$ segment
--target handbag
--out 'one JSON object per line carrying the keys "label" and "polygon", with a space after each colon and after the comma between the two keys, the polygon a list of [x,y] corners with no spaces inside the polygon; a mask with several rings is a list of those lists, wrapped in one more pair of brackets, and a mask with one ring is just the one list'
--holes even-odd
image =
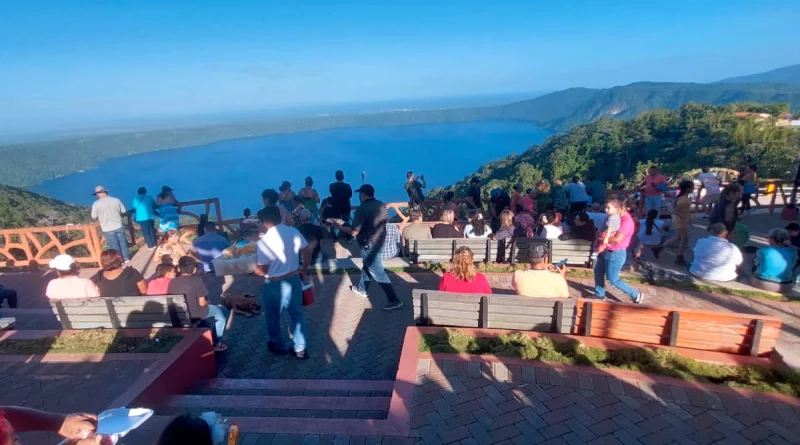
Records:
{"label": "handbag", "polygon": [[308,306],[314,304],[316,300],[312,283],[305,284],[304,282],[302,289],[302,306]]}

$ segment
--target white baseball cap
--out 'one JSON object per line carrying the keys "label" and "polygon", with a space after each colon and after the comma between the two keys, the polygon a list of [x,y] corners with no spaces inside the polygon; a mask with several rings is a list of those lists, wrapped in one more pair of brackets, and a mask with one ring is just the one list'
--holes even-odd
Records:
{"label": "white baseball cap", "polygon": [[49,262],[49,267],[61,271],[70,271],[75,261],[73,257],[67,254],[58,254],[54,259]]}

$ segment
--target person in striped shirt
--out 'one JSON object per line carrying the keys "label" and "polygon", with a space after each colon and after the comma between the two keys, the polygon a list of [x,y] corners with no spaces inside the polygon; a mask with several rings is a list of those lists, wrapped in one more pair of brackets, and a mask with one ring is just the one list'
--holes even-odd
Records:
{"label": "person in striped shirt", "polygon": [[690,268],[690,273],[694,276],[705,280],[722,282],[735,280],[737,276],[737,269],[743,262],[742,253],[736,245],[727,240],[728,232],[724,224],[718,223],[710,226],[708,230],[712,236],[698,240],[694,248],[694,260]]}

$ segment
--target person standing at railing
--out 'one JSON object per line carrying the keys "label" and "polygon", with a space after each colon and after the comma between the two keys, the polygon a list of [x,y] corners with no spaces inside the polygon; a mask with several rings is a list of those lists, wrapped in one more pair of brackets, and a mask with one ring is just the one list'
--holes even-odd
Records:
{"label": "person standing at railing", "polygon": [[703,190],[705,190],[705,195],[700,199],[699,204],[703,206],[707,219],[711,212],[714,204],[719,200],[721,193],[720,184],[721,182],[718,176],[710,171],[709,167],[702,167],[702,173],[696,178],[701,182],[701,187],[699,193]]}
{"label": "person standing at railing", "polygon": [[133,198],[132,206],[135,213],[135,219],[141,230],[142,235],[149,250],[154,250],[157,245],[157,240],[155,228],[155,217],[157,205],[153,197],[148,195],[145,187],[140,187],[137,192],[137,196]]}
{"label": "person standing at railing", "polygon": [[424,177],[424,175],[419,175],[418,181],[412,170],[407,173],[407,180],[404,186],[409,198],[409,211],[417,209],[422,210],[422,206],[425,199],[424,194],[422,190],[427,187]]}
{"label": "person standing at railing", "polygon": [[651,166],[641,186],[645,205],[644,211],[646,212],[653,209],[660,212],[664,198],[664,192],[667,186],[667,180],[665,176],[659,172],[658,166]]}
{"label": "person standing at railing", "polygon": [[170,230],[176,230],[180,227],[178,208],[177,209],[178,202],[171,187],[163,185],[161,193],[157,197],[159,224],[159,232],[166,232]]}
{"label": "person standing at railing", "polygon": [[470,182],[470,187],[467,192],[467,196],[466,200],[467,204],[467,210],[468,214],[473,213],[473,211],[482,211],[481,191],[480,184],[481,181],[479,177],[473,177]]}
{"label": "person standing at railing", "polygon": [[313,180],[310,176],[305,178],[305,187],[299,190],[297,194],[302,200],[304,207],[312,213],[312,223],[317,223],[319,219],[319,209],[320,197],[317,191],[313,187]]}
{"label": "person standing at railing", "polygon": [[579,179],[576,175],[567,186],[567,195],[570,203],[569,214],[572,216],[583,211],[587,208],[588,198],[585,185],[579,181]]}
{"label": "person standing at railing", "polygon": [[739,180],[743,182],[742,189],[742,203],[741,207],[742,213],[747,214],[751,213],[751,199],[753,199],[753,195],[757,192],[756,182],[757,178],[757,167],[754,163],[745,168]]}
{"label": "person standing at railing", "polygon": [[351,199],[353,195],[353,192],[350,184],[344,182],[344,173],[340,170],[335,173],[336,182],[330,184],[329,188],[330,196],[330,202],[334,216],[333,218],[341,219],[346,223],[350,223],[351,207]]}
{"label": "person standing at railing", "polygon": [[122,215],[126,214],[126,209],[120,200],[114,197],[109,196],[108,191],[102,186],[96,186],[94,194],[98,199],[92,204],[91,214],[92,218],[98,220],[106,242],[109,248],[120,252],[125,263],[130,261],[127,242],[122,222]]}

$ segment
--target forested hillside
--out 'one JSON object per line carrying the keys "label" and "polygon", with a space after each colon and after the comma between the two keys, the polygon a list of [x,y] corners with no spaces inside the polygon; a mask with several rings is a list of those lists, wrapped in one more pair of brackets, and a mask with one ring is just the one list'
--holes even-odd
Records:
{"label": "forested hillside", "polygon": [[0,229],[15,228],[35,226],[44,226],[74,224],[91,221],[89,208],[71,204],[42,195],[9,186],[0,185]]}
{"label": "forested hillside", "polygon": [[[674,175],[704,166],[737,168],[746,163],[757,163],[762,178],[788,178],[793,176],[800,153],[800,131],[776,126],[773,121],[756,122],[753,118],[736,117],[733,112],[744,110],[756,112],[785,110],[786,106],[762,106],[751,104],[741,104],[718,106],[687,104],[676,110],[658,110],[645,112],[632,119],[622,120],[604,118],[592,123],[574,127],[568,132],[550,137],[541,146],[534,146],[519,156],[515,155],[486,164],[474,174],[483,179],[485,194],[498,187],[510,190],[516,182],[531,188],[541,178],[567,180],[576,175],[582,178],[592,174],[613,184],[631,185],[639,181],[648,165],[658,164],[667,175]],[[464,196],[470,175],[447,190],[456,190],[459,196]]]}

